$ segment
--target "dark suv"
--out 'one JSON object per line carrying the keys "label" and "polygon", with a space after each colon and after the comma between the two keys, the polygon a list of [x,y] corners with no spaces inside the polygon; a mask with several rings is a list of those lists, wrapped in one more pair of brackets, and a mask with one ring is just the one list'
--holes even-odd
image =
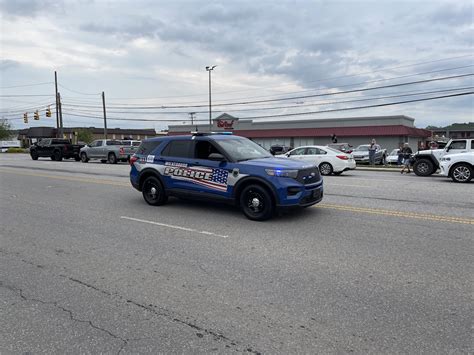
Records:
{"label": "dark suv", "polygon": [[142,192],[145,201],[151,205],[163,205],[169,196],[181,196],[230,202],[240,206],[247,218],[254,220],[264,220],[270,218],[277,208],[283,208],[299,206],[308,207],[321,201],[323,197],[323,182],[316,165],[287,159],[275,158],[259,145],[246,138],[221,134],[199,134],[195,135],[152,138],[144,141],[130,160],[131,168],[130,177],[133,187]]}

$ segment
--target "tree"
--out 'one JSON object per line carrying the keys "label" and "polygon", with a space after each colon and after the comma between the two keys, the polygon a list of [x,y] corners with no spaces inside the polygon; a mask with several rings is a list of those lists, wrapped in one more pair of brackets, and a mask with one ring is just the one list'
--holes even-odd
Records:
{"label": "tree", "polygon": [[1,120],[0,121],[0,140],[7,139],[11,137],[12,133],[10,130],[11,127],[7,120],[3,119]]}
{"label": "tree", "polygon": [[82,129],[78,131],[78,136],[77,134],[78,141],[87,143],[87,144],[91,143],[94,139],[94,137],[92,131],[88,129]]}

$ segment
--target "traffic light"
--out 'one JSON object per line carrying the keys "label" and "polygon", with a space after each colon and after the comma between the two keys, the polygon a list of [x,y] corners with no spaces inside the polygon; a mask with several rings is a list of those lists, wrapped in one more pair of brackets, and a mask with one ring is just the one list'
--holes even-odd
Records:
{"label": "traffic light", "polygon": [[39,120],[40,119],[38,110],[37,109],[34,113],[34,120]]}
{"label": "traffic light", "polygon": [[51,112],[50,107],[49,105],[46,111],[46,117],[51,117]]}
{"label": "traffic light", "polygon": [[25,125],[26,124],[28,123],[28,113],[24,113],[23,117]]}

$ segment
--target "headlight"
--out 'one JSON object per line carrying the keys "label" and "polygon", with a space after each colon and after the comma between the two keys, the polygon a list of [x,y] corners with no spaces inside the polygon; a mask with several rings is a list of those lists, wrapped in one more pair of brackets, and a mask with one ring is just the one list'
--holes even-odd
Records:
{"label": "headlight", "polygon": [[293,170],[275,169],[265,169],[266,173],[271,176],[284,177],[297,178],[298,172],[298,170]]}
{"label": "headlight", "polygon": [[443,157],[442,159],[441,157],[441,161],[449,161],[452,159],[448,157]]}

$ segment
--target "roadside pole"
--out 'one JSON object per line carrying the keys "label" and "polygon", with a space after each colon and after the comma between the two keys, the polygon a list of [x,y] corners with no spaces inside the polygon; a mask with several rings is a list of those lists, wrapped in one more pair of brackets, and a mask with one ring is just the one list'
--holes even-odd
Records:
{"label": "roadside pole", "polygon": [[56,106],[56,126],[57,130],[56,133],[56,137],[59,137],[59,111],[58,94],[59,96],[58,90],[57,77],[57,73],[55,70],[54,74],[55,78],[55,88]]}
{"label": "roadside pole", "polygon": [[59,138],[63,138],[63,126],[62,111],[62,107],[60,94],[58,91],[57,98],[58,107],[59,115],[59,134],[58,132]]}
{"label": "roadside pole", "polygon": [[105,98],[105,94],[103,90],[102,95],[103,112],[104,122],[104,139],[107,140],[107,126],[106,115]]}

